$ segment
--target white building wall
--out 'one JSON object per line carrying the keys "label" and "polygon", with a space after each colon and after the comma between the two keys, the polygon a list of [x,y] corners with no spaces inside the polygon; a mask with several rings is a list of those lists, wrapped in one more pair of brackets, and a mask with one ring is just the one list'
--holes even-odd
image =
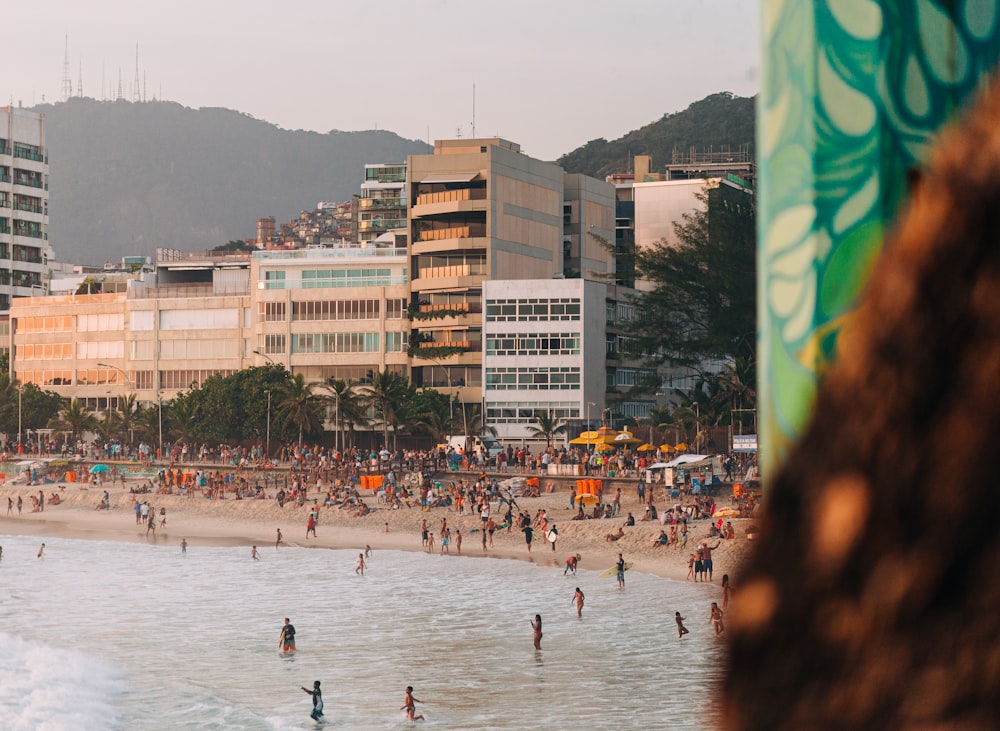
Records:
{"label": "white building wall", "polygon": [[484,283],[483,362],[483,389],[487,424],[495,429],[500,440],[528,440],[534,412],[547,412],[566,421],[580,421],[588,416],[596,423],[604,406],[605,364],[605,284],[577,279],[554,279],[541,282],[537,280],[493,280]]}

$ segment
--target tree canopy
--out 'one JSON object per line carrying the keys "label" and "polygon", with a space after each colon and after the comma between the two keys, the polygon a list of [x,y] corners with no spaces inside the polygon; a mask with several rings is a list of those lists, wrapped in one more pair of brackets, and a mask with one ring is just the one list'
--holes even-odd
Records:
{"label": "tree canopy", "polygon": [[[729,186],[719,185],[705,189],[698,197],[704,207],[686,214],[675,224],[676,242],[660,241],[648,247],[638,247],[634,253],[636,277],[647,282],[651,288],[634,296],[638,318],[622,325],[630,343],[629,356],[641,358],[652,369],[669,366],[689,368],[704,375],[718,369],[720,363],[756,363],[756,254],[755,203],[752,195]],[[651,391],[659,387],[658,378],[639,386],[640,390]]]}

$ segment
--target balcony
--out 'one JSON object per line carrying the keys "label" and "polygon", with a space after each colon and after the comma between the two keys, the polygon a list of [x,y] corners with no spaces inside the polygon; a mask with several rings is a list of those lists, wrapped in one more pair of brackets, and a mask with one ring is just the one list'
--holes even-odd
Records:
{"label": "balcony", "polygon": [[486,225],[485,224],[474,224],[441,228],[426,229],[418,231],[417,236],[417,242],[424,242],[477,237],[486,237]]}
{"label": "balcony", "polygon": [[359,201],[359,207],[361,210],[372,209],[378,210],[387,209],[396,209],[405,210],[407,206],[406,200],[402,198],[361,198]]}
{"label": "balcony", "polygon": [[359,221],[358,225],[359,233],[376,229],[384,230],[405,228],[408,221],[404,218],[377,218],[372,220],[363,220]]}
{"label": "balcony", "polygon": [[36,175],[18,174],[16,173],[14,177],[13,184],[41,189],[43,184],[40,176]]}
{"label": "balcony", "polygon": [[20,158],[40,162],[45,162],[44,156],[38,147],[21,145],[15,142],[13,148],[13,157]]}
{"label": "balcony", "polygon": [[[15,201],[13,208],[14,210],[39,214],[45,213],[42,205]],[[0,206],[2,206],[2,202],[0,202]]]}
{"label": "balcony", "polygon": [[462,189],[421,194],[417,196],[416,205],[425,205],[474,200],[486,200],[486,189],[478,188],[480,189]]}

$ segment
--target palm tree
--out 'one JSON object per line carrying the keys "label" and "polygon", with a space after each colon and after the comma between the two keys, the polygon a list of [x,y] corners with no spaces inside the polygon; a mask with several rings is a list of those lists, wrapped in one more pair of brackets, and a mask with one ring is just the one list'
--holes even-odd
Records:
{"label": "palm tree", "polygon": [[130,444],[132,443],[135,426],[135,420],[137,405],[135,393],[132,393],[119,400],[118,405],[117,414],[120,421],[120,427],[122,435],[128,438]]}
{"label": "palm tree", "polygon": [[168,433],[173,441],[180,441],[184,442],[191,441],[197,429],[200,416],[195,400],[190,398],[191,392],[179,395],[167,404],[163,404],[165,420],[168,426]]}
{"label": "palm tree", "polygon": [[95,426],[96,430],[104,441],[110,441],[122,435],[123,431],[123,421],[120,413],[116,410],[108,410],[103,412],[102,417],[95,420]]}
{"label": "palm tree", "polygon": [[61,433],[68,433],[72,435],[75,441],[79,440],[84,431],[98,431],[98,421],[93,413],[86,410],[79,400],[74,398],[70,402],[57,417],[49,422],[49,427]]}
{"label": "palm tree", "polygon": [[547,447],[551,447],[553,439],[558,435],[566,433],[567,424],[563,423],[561,418],[552,416],[551,413],[539,411],[534,414],[535,425],[528,428],[530,436],[539,439],[545,439]]}
{"label": "palm tree", "polygon": [[328,378],[325,385],[329,393],[328,400],[334,404],[334,420],[336,432],[336,446],[339,451],[342,447],[341,433],[345,424],[350,424],[353,431],[354,425],[361,425],[368,422],[364,397],[357,389],[357,384],[353,381],[346,381],[342,379]]}
{"label": "palm tree", "polygon": [[277,392],[276,414],[286,425],[298,428],[298,445],[301,450],[305,433],[322,432],[322,421],[320,417],[321,398],[313,392],[311,384],[306,383],[304,375],[299,372],[291,376],[286,383],[279,385]]}
{"label": "palm tree", "polygon": [[497,436],[497,431],[493,426],[486,424],[480,404],[474,404],[462,403],[463,416],[464,424],[469,435],[486,435]]}
{"label": "palm tree", "polygon": [[394,438],[400,424],[403,420],[407,403],[412,387],[407,378],[397,373],[388,371],[379,371],[372,376],[371,383],[366,386],[365,396],[369,404],[374,407],[375,414],[381,423],[383,434],[383,446],[388,449],[388,434],[389,426],[393,427]]}

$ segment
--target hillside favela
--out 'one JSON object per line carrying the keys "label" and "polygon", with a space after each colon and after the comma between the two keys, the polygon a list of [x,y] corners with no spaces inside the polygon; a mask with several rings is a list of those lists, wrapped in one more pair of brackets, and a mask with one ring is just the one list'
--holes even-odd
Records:
{"label": "hillside favela", "polygon": [[[136,45],[134,83],[84,95],[82,61],[74,88],[67,35],[61,95],[0,106],[0,729],[26,730],[439,729],[997,729],[997,621],[988,577],[997,564],[994,424],[1000,423],[1000,262],[996,245],[1000,91],[991,71],[1000,55],[1000,1],[876,0],[856,3],[762,3],[760,59],[716,75],[750,96],[716,87],[617,138],[599,137],[546,160],[504,129],[562,128],[524,82],[495,99],[472,88],[471,120],[448,134],[411,140],[377,124],[362,132],[292,130],[234,109],[182,104],[148,92]],[[704,27],[692,7],[655,42],[683,44],[707,32],[711,54],[670,57],[693,76],[726,46],[720,16]],[[430,42],[387,107],[406,107],[413,87],[446,107]],[[640,100],[602,80],[583,93],[567,63],[557,93],[619,112]],[[358,106],[390,91],[369,47]],[[312,103],[288,75],[275,115]],[[348,112],[346,76],[314,85]],[[216,73],[190,34],[178,35],[202,75]],[[636,47],[631,66],[608,64],[621,80],[649,64]],[[574,119],[582,108],[566,103],[565,139],[584,139]],[[524,25],[524,55],[552,49]],[[220,32],[211,57],[235,53]],[[483,120],[516,107],[518,117]]]}

